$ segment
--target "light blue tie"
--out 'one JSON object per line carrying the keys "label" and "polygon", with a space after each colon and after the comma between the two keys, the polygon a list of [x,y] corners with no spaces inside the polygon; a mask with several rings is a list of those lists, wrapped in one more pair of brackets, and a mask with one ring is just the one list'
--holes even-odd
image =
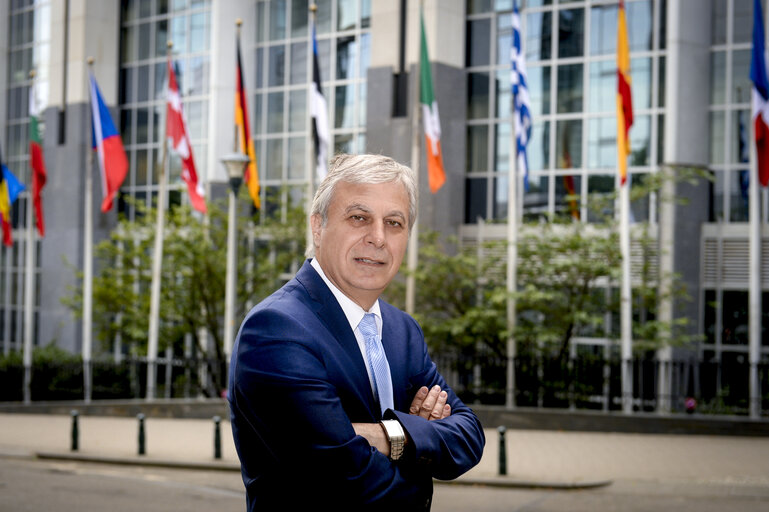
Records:
{"label": "light blue tie", "polygon": [[394,408],[392,382],[389,368],[376,324],[375,314],[371,313],[367,313],[359,323],[358,328],[365,340],[366,355],[368,360],[369,369],[372,375],[374,383],[374,394],[379,404],[382,414],[389,408]]}

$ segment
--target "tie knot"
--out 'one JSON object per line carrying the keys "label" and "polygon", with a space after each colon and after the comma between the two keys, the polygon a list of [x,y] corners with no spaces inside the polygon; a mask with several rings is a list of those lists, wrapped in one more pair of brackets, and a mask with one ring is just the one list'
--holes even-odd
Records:
{"label": "tie knot", "polygon": [[358,327],[361,333],[366,338],[372,337],[376,337],[377,333],[377,328],[375,319],[376,315],[372,313],[366,313],[359,323]]}

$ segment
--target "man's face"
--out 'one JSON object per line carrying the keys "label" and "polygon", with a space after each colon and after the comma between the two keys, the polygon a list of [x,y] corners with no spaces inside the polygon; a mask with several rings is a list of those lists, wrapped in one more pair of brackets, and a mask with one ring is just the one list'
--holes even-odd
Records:
{"label": "man's face", "polygon": [[323,227],[320,215],[313,215],[311,221],[316,257],[327,277],[347,296],[366,310],[370,308],[398,271],[408,243],[408,215],[409,207],[408,196],[404,186],[397,182],[378,184],[356,184],[339,182],[336,187],[329,209],[327,223]]}

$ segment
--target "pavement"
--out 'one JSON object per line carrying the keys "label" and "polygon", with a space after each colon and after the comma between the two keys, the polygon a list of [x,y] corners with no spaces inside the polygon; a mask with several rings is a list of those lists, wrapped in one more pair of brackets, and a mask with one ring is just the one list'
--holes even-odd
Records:
{"label": "pavement", "polygon": [[[753,486],[769,489],[769,437],[754,437],[594,432],[572,432],[541,430],[508,429],[505,434],[506,475],[499,475],[500,433],[494,428],[488,428],[486,447],[481,462],[467,473],[451,483],[525,488],[580,489],[606,486],[616,480],[673,481]],[[145,454],[139,455],[139,422],[135,417],[79,416],[78,421],[78,450],[72,451],[72,416],[61,414],[0,413],[0,458],[12,457],[67,460],[229,471],[240,471],[228,420],[220,421],[221,459],[214,458],[215,429],[213,420],[201,419],[148,417],[144,421]]]}

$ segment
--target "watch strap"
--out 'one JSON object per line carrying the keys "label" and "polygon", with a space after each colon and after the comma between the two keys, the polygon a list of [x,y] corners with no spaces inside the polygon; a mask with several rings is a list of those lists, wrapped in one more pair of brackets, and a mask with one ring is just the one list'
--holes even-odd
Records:
{"label": "watch strap", "polygon": [[403,454],[405,445],[406,438],[404,430],[399,421],[395,420],[383,420],[380,423],[390,444],[390,459],[394,461],[400,459]]}

